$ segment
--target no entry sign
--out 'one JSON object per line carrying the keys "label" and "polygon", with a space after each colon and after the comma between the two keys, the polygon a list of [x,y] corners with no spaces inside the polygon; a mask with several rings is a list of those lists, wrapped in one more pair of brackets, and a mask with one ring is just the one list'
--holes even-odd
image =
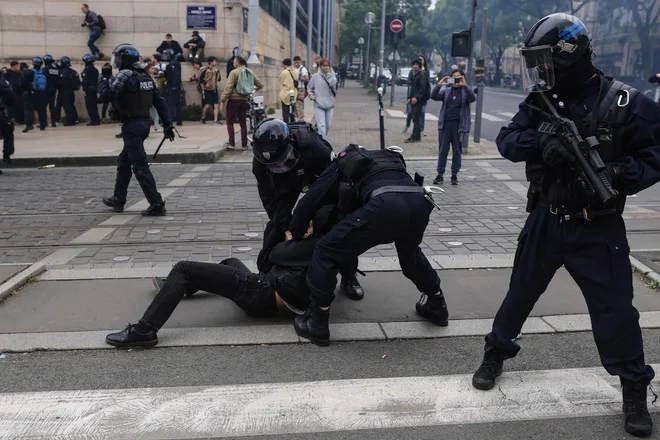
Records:
{"label": "no entry sign", "polygon": [[392,32],[397,33],[401,32],[403,29],[403,23],[402,21],[398,19],[394,19],[390,24],[390,28]]}

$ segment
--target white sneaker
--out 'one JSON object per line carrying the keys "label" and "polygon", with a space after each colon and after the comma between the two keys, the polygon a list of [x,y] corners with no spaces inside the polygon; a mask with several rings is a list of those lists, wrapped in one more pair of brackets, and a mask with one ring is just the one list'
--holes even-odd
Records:
{"label": "white sneaker", "polygon": [[162,132],[162,128],[160,129],[155,129],[153,130],[157,133]]}

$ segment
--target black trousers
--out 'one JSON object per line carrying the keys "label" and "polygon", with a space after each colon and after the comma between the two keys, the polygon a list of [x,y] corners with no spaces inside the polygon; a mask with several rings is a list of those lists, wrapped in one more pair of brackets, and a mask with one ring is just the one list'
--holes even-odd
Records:
{"label": "black trousers", "polygon": [[124,146],[118,157],[117,164],[117,172],[114,192],[114,196],[121,201],[126,201],[128,188],[131,178],[132,173],[134,173],[146,198],[151,205],[163,202],[161,195],[157,190],[155,179],[150,170],[146,152],[144,146],[144,140],[148,137],[150,130],[150,126],[149,119],[131,119],[124,122],[122,126],[122,134]]}
{"label": "black trousers", "polygon": [[92,123],[100,123],[100,119],[98,109],[98,100],[97,93],[98,93],[96,88],[89,88],[85,95],[85,104],[87,112]]}
{"label": "black trousers", "polygon": [[25,107],[25,124],[31,127],[34,123],[34,112],[37,111],[39,122],[39,126],[43,128],[47,127],[46,104],[46,96],[44,91],[33,91],[27,95],[27,99]]}
{"label": "black trousers", "polygon": [[638,322],[639,314],[633,305],[633,284],[628,245],[624,221],[620,215],[600,216],[592,221],[567,221],[550,213],[547,207],[540,206],[531,212],[520,235],[509,290],[494,320],[492,331],[486,337],[487,344],[500,350],[513,358],[521,348],[511,340],[518,334],[540,296],[544,293],[557,270],[563,265],[577,283],[586,301],[589,311],[595,340],[603,366],[610,374],[619,376],[622,380],[632,383],[648,384],[654,377],[654,370],[645,363],[641,330]]}
{"label": "black trousers", "polygon": [[65,125],[69,126],[74,125],[78,120],[78,115],[77,110],[75,106],[75,101],[74,90],[64,91],[60,92],[62,106],[66,115],[66,123]]}
{"label": "black trousers", "polygon": [[14,154],[14,125],[10,118],[5,118],[4,116],[0,116],[0,133],[3,138],[3,158],[8,158]]}
{"label": "black trousers", "polygon": [[101,115],[103,119],[107,119],[106,118],[110,104],[109,102],[104,102],[102,108],[102,113]]}
{"label": "black trousers", "polygon": [[411,104],[412,112],[413,130],[411,138],[415,140],[421,140],[421,110],[423,106],[419,101],[417,104]]}
{"label": "black trousers", "polygon": [[181,95],[181,91],[178,87],[176,88],[168,88],[168,97],[167,102],[169,110],[171,121],[178,123],[182,123],[182,110]]}
{"label": "black trousers", "polygon": [[47,89],[45,98],[46,100],[46,104],[50,113],[51,118],[51,122],[54,126],[59,120],[59,112],[57,107],[56,102],[57,89]]}
{"label": "black trousers", "polygon": [[266,275],[262,274],[254,274],[239,260],[231,258],[218,264],[184,261],[178,262],[171,271],[162,287],[144,314],[140,322],[157,330],[161,328],[169,318],[184,295],[191,295],[200,290],[219,295],[234,301],[239,307],[249,314],[256,317],[265,317],[274,315],[277,311],[275,293]]}
{"label": "black trousers", "polygon": [[339,222],[316,245],[307,276],[307,283],[311,290],[312,304],[319,307],[328,307],[333,302],[338,272],[346,273],[355,262],[358,256],[375,246],[394,242],[403,274],[413,282],[419,291],[431,295],[440,292],[440,279],[419,247],[433,207],[421,193],[386,193],[375,197],[362,207]]}

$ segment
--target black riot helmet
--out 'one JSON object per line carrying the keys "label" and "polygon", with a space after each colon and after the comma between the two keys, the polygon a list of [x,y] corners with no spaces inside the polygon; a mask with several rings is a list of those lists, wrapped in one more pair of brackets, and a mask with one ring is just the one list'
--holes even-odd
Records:
{"label": "black riot helmet", "polygon": [[163,56],[162,53],[158,52],[155,54],[154,55],[154,60],[158,62],[161,62],[163,60]]}
{"label": "black riot helmet", "polygon": [[82,59],[85,64],[93,64],[96,59],[96,57],[90,54],[85,54]]}
{"label": "black riot helmet", "polygon": [[175,55],[174,50],[170,49],[165,49],[162,54],[162,61],[168,62],[172,60],[173,60]]}
{"label": "black riot helmet", "polygon": [[63,62],[62,64],[61,60],[56,60],[58,61],[55,61],[53,65],[56,67],[54,68],[61,69],[63,66]]}
{"label": "black riot helmet", "polygon": [[118,69],[126,69],[131,67],[135,63],[139,62],[140,56],[139,51],[134,46],[127,43],[124,43],[117,46],[114,50],[112,54],[111,62],[110,62],[112,66]]}
{"label": "black riot helmet", "polygon": [[54,59],[52,55],[48,54],[46,54],[42,57],[44,62],[48,65],[52,63],[53,63]]}
{"label": "black riot helmet", "polygon": [[112,77],[112,71],[113,69],[111,64],[107,63],[106,63],[102,66],[101,71],[102,76],[107,78]]}
{"label": "black riot helmet", "polygon": [[289,128],[285,122],[279,119],[269,118],[261,122],[256,129],[254,136],[253,151],[255,159],[266,166],[271,171],[279,174],[288,172],[295,167],[299,159],[299,154],[292,144],[291,134]]}
{"label": "black riot helmet", "polygon": [[71,61],[69,57],[65,56],[63,56],[60,60],[61,65],[66,67],[70,67],[71,63]]}
{"label": "black riot helmet", "polygon": [[38,69],[43,65],[43,59],[40,57],[34,57],[32,60],[34,66]]}
{"label": "black riot helmet", "polygon": [[[524,46],[520,49],[523,65],[523,87],[529,91],[546,91],[552,89],[557,82],[557,76],[581,63],[591,64],[591,35],[585,24],[575,16],[563,13],[556,13],[545,17],[536,23],[528,33],[525,39]],[[576,73],[593,75],[592,69],[586,69],[590,72],[584,73],[583,67],[589,66],[580,66]],[[581,86],[575,77],[575,81]]]}

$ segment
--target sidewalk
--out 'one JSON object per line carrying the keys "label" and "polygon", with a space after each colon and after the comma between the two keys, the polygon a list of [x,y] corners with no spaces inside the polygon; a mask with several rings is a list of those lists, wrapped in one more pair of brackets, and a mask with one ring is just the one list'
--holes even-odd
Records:
{"label": "sidewalk", "polygon": [[[89,127],[82,124],[72,127],[59,126],[55,128],[48,128],[44,131],[36,129],[27,133],[22,133],[23,126],[15,126],[15,153],[12,159],[15,167],[37,167],[46,165],[67,166],[88,166],[115,165],[118,155],[123,147],[123,141],[114,137],[120,130],[119,124],[112,123],[99,126]],[[176,127],[183,138],[178,138],[172,143],[166,141],[160,151],[156,162],[205,163],[214,163],[227,149],[221,145],[228,140],[226,126],[203,125],[198,122],[187,122],[181,127]],[[152,126],[151,136],[145,141],[145,148],[150,158],[163,138],[162,132],[155,133]]]}

